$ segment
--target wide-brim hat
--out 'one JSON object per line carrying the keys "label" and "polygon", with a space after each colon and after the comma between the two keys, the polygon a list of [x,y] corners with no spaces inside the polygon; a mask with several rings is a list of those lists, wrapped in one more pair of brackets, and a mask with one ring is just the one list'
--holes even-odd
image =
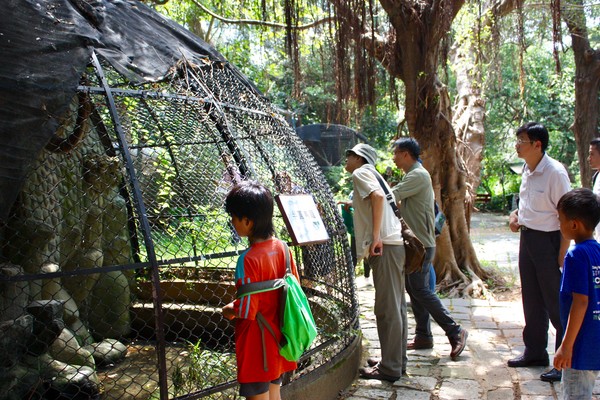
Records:
{"label": "wide-brim hat", "polygon": [[359,143],[352,148],[346,151],[346,155],[353,153],[359,156],[364,158],[368,163],[374,166],[376,165],[377,157],[377,153],[374,148],[367,144]]}

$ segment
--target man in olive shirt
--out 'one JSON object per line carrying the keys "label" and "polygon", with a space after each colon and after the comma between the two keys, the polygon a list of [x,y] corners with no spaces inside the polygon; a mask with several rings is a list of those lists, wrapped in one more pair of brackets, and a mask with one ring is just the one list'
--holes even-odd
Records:
{"label": "man in olive shirt", "polygon": [[468,332],[455,322],[430,286],[430,269],[435,253],[434,202],[434,193],[430,175],[419,161],[420,147],[417,141],[412,138],[404,138],[394,142],[394,161],[397,167],[403,170],[405,174],[401,182],[392,189],[397,201],[400,201],[400,210],[405,221],[424,245],[426,249],[426,256],[421,270],[406,276],[406,289],[410,297],[416,324],[415,336],[413,342],[408,343],[407,349],[425,349],[433,347],[433,338],[430,325],[430,315],[446,333],[452,348],[450,355],[453,360],[461,354],[465,347]]}

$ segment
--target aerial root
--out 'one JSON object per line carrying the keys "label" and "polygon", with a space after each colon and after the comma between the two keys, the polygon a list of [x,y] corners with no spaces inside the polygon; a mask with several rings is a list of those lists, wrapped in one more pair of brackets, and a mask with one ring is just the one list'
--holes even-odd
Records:
{"label": "aerial root", "polygon": [[465,268],[471,277],[471,281],[463,290],[463,295],[473,298],[485,298],[489,296],[489,293],[484,283],[480,277],[476,274],[468,267]]}

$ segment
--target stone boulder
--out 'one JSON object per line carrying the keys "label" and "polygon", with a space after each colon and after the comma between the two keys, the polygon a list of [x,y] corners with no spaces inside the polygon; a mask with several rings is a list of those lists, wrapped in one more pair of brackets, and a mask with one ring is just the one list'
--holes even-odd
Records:
{"label": "stone boulder", "polygon": [[130,284],[126,275],[121,271],[111,271],[100,276],[94,288],[90,298],[93,298],[93,306],[88,311],[87,319],[93,336],[96,340],[100,340],[108,338],[121,338],[127,336],[131,330],[131,323],[129,306],[131,302]]}
{"label": "stone boulder", "polygon": [[[4,321],[13,320],[23,315],[29,302],[30,290],[28,281],[8,281],[0,280],[0,321]],[[0,277],[10,278],[23,275],[23,269],[19,266],[8,263],[0,264]]]}
{"label": "stone boulder", "polygon": [[95,362],[90,351],[81,346],[74,334],[69,329],[64,328],[50,347],[49,354],[55,359],[64,363],[90,367],[90,368],[95,369]]}
{"label": "stone boulder", "polygon": [[85,347],[92,355],[97,365],[102,367],[116,364],[122,360],[127,355],[127,348],[125,345],[114,339],[106,339],[101,342],[86,346]]}

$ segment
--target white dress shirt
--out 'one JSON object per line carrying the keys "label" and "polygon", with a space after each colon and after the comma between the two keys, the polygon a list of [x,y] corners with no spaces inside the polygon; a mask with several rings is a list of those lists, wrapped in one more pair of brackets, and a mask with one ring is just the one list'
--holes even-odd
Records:
{"label": "white dress shirt", "polygon": [[531,229],[548,232],[559,230],[559,221],[556,206],[560,198],[567,192],[571,190],[568,174],[564,166],[559,162],[545,154],[532,172],[526,163],[523,170],[519,199],[518,224]]}
{"label": "white dress shirt", "polygon": [[[600,175],[598,175],[594,183],[592,190],[596,195],[600,195]],[[598,241],[600,241],[600,222],[596,227],[594,233],[594,238]]]}

